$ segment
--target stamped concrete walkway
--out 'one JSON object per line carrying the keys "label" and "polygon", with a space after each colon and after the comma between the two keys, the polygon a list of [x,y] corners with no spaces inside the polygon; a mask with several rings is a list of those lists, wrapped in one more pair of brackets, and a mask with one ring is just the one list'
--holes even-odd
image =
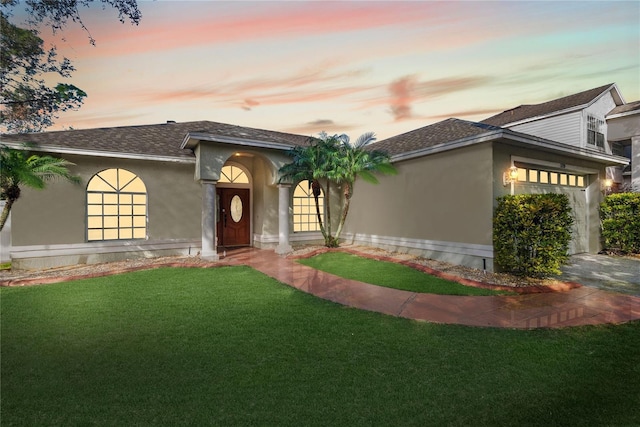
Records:
{"label": "stamped concrete walkway", "polygon": [[441,323],[477,326],[527,329],[536,328],[553,328],[610,323],[619,323],[640,319],[640,297],[624,295],[586,286],[562,292],[539,293],[514,296],[457,296],[424,294],[386,288],[346,279],[301,265],[294,260],[279,256],[272,251],[249,248],[231,252],[224,261],[233,265],[248,265],[288,285],[330,301],[357,308],[412,319]]}
{"label": "stamped concrete walkway", "polygon": [[630,295],[640,296],[640,258],[633,258],[615,257],[598,254],[580,254],[571,256],[568,265],[562,267],[562,279],[571,281],[575,281],[587,286],[595,287],[599,289],[607,290]]}

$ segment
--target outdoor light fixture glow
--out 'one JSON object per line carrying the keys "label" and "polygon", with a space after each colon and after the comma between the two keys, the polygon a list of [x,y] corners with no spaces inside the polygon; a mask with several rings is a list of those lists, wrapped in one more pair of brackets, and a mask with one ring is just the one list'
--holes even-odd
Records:
{"label": "outdoor light fixture glow", "polygon": [[518,170],[516,166],[511,166],[508,171],[504,172],[503,177],[503,185],[506,186],[513,183],[517,180],[518,176]]}
{"label": "outdoor light fixture glow", "polygon": [[603,189],[605,193],[605,195],[608,195],[611,191],[613,184],[613,180],[611,179],[604,179],[603,182]]}

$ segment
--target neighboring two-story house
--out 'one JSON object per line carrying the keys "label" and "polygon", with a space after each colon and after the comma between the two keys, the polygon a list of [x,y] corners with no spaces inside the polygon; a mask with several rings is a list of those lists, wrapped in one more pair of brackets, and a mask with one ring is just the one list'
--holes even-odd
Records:
{"label": "neighboring two-story house", "polygon": [[611,178],[616,186],[624,191],[631,191],[640,192],[640,100],[630,103],[618,106],[608,113],[606,119],[608,127],[607,139],[610,142],[613,154],[625,157],[630,160],[630,164],[625,167],[611,168],[612,172]]}
{"label": "neighboring two-story house", "polygon": [[609,167],[607,171],[608,178],[612,180],[612,190],[629,190],[635,186],[635,191],[640,191],[640,161],[632,161],[640,155],[640,101],[627,104],[615,83],[613,83],[539,104],[521,105],[493,116],[481,122],[506,128],[570,145],[578,148],[595,150],[628,158],[631,165]]}

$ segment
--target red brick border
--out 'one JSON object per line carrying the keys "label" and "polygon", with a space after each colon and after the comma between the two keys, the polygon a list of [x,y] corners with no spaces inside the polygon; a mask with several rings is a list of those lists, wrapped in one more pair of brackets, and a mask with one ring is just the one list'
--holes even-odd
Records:
{"label": "red brick border", "polygon": [[[564,292],[583,286],[579,283],[555,281],[544,286],[540,285],[517,287],[489,284],[474,280],[463,278],[427,267],[423,265],[407,260],[397,260],[392,257],[372,254],[349,248],[320,248],[303,255],[293,256],[289,259],[302,259],[328,252],[343,252],[370,259],[398,263],[446,280],[453,281],[468,286],[493,290],[508,291],[523,294],[558,292]],[[169,261],[165,262],[113,269],[92,273],[63,275],[54,277],[37,277],[4,281],[0,286],[26,286],[58,283],[76,280],[94,278],[145,270],[167,267],[198,268],[213,268],[236,265],[240,264],[225,261],[201,263],[189,263]]]}
{"label": "red brick border", "polygon": [[169,261],[160,263],[143,265],[132,267],[127,267],[112,269],[94,273],[74,274],[72,272],[68,275],[64,275],[53,277],[37,277],[21,279],[8,280],[0,284],[0,286],[12,287],[17,286],[25,286],[60,283],[70,281],[102,277],[132,272],[166,267],[191,268],[214,268],[235,265],[227,262],[220,262],[216,263],[212,262],[202,263],[186,263]]}

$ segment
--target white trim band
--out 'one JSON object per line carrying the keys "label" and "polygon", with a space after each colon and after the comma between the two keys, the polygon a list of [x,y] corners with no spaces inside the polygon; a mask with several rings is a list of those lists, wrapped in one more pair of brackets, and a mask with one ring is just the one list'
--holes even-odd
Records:
{"label": "white trim band", "polygon": [[188,249],[192,255],[196,255],[200,250],[200,239],[178,239],[174,240],[154,241],[141,240],[97,242],[73,244],[38,245],[18,246],[13,246],[11,250],[11,258],[18,259],[64,256],[126,252],[141,252],[177,249]]}
{"label": "white trim band", "polygon": [[420,239],[374,235],[345,233],[345,240],[373,245],[384,245],[431,251],[484,258],[489,259],[493,259],[494,255],[492,245],[484,245],[468,243],[451,242]]}

